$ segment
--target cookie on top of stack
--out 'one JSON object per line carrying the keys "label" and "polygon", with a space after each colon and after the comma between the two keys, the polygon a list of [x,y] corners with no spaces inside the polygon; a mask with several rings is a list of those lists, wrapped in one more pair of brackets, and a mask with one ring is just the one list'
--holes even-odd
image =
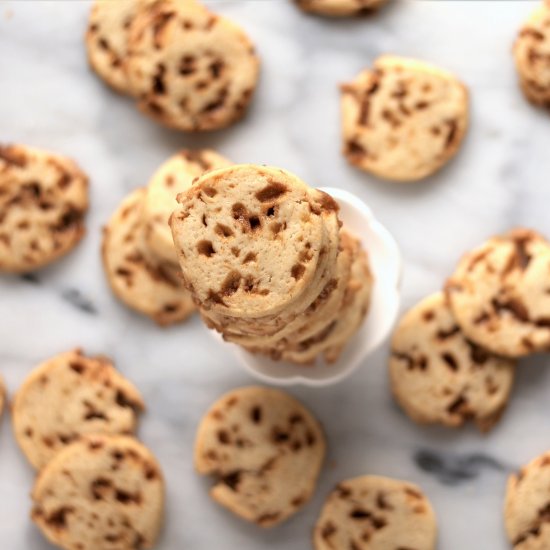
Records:
{"label": "cookie on top of stack", "polygon": [[393,391],[398,401],[414,420],[422,422],[438,422],[451,426],[461,425],[467,420],[474,420],[482,430],[487,430],[496,423],[505,407],[512,389],[516,359],[535,353],[550,350],[550,298],[548,292],[548,274],[550,270],[550,244],[543,236],[532,230],[519,228],[491,238],[463,256],[446,285],[445,292],[428,297],[405,315],[394,332],[390,369]]}
{"label": "cookie on top of stack", "polygon": [[228,126],[243,116],[255,90],[259,73],[259,61],[252,43],[243,30],[232,22],[212,12],[195,0],[96,0],[91,12],[86,39],[89,63],[97,74],[117,91],[134,97],[140,110],[161,124],[186,131],[212,130]]}
{"label": "cookie on top of stack", "polygon": [[168,222],[171,212],[177,204],[175,197],[192,185],[193,180],[207,170],[230,165],[228,160],[211,150],[183,150],[169,158],[153,175],[147,187],[136,190],[126,197],[105,227],[102,251],[104,266],[109,283],[116,296],[129,307],[150,317],[161,325],[168,325],[185,320],[195,309],[189,293],[184,288]]}
{"label": "cookie on top of stack", "polygon": [[368,309],[372,280],[366,254],[355,239],[340,227],[337,204],[329,195],[309,187],[294,175],[277,168],[248,165],[236,165],[206,173],[190,188],[178,197],[180,207],[174,211],[170,222],[185,281],[207,325],[221,332],[226,340],[237,343],[253,352],[267,355],[275,359],[307,364],[322,356],[329,362],[336,360],[341,350],[360,325]]}

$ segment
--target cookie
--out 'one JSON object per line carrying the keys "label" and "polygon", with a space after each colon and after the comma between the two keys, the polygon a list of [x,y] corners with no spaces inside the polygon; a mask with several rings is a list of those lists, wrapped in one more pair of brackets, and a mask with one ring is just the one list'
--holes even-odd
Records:
{"label": "cookie", "polygon": [[117,372],[109,359],[102,357],[86,357],[81,350],[77,349],[59,355],[43,363],[28,376],[15,396],[12,405],[12,420],[15,437],[21,449],[31,464],[37,469],[41,469],[62,449],[85,434],[101,433],[114,434],[132,434],[136,429],[138,413],[145,409],[142,397],[134,386]]}
{"label": "cookie", "polygon": [[186,131],[198,131],[218,129],[229,125],[242,117],[251,99],[257,83],[259,71],[259,61],[251,42],[242,29],[230,21],[211,12],[194,0],[183,2],[176,0],[159,0],[142,8],[133,20],[130,29],[126,67],[132,93],[137,99],[139,108],[160,123]]}
{"label": "cookie", "polygon": [[504,515],[506,532],[514,550],[544,550],[550,547],[550,523],[548,519],[548,511],[550,507],[550,451],[542,454],[525,466],[516,474],[511,475],[508,481],[505,500]]}
{"label": "cookie", "polygon": [[21,145],[0,146],[0,272],[25,273],[38,269],[62,257],[75,247],[85,233],[84,216],[88,208],[88,178],[72,160],[55,154]]}
{"label": "cookie", "polygon": [[85,40],[89,63],[96,73],[108,84],[116,90],[124,94],[128,94],[128,81],[124,68],[125,59],[127,51],[127,43],[130,24],[140,4],[146,0],[96,0],[91,10]]}
{"label": "cookie", "polygon": [[305,11],[322,15],[341,17],[357,15],[374,12],[388,0],[295,0],[296,4]]}
{"label": "cookie", "polygon": [[[322,193],[310,195],[307,186],[295,176],[280,169],[248,165],[237,165],[205,174],[187,191],[178,197],[179,207],[171,217],[171,227],[182,270],[188,286],[203,309],[234,317],[256,318],[268,315],[276,315],[296,304],[319,274],[317,268],[328,236],[325,219],[337,219],[338,207],[332,198]],[[325,247],[324,254],[333,253]]]}
{"label": "cookie", "polygon": [[550,244],[539,233],[526,229],[516,229],[503,235],[494,237],[464,256],[447,284],[446,289],[453,315],[467,338],[496,354],[512,357],[520,357],[539,351],[550,350],[550,296],[548,292],[548,274],[550,270]]}
{"label": "cookie", "polygon": [[177,206],[176,196],[191,187],[193,180],[208,171],[228,166],[232,163],[214,151],[205,149],[206,150],[183,150],[166,161],[153,175],[148,185],[143,207],[143,214],[145,222],[145,243],[161,260],[178,265],[178,261],[169,224],[170,215]]}
{"label": "cookie", "polygon": [[515,370],[515,362],[489,353],[466,338],[454,319],[444,294],[440,291],[424,299],[403,316],[393,334],[389,367],[392,389],[397,401],[413,420],[423,423],[439,423],[453,427],[459,426],[472,419],[484,432],[490,429],[500,417],[506,405],[513,385]]}
{"label": "cookie", "polygon": [[314,546],[316,550],[347,550],[351,549],[380,550],[435,550],[437,532],[436,519],[432,506],[419,487],[408,482],[374,476],[363,476],[341,482],[327,499],[314,530]]}
{"label": "cookie", "polygon": [[142,208],[145,193],[145,189],[138,189],[130,194],[121,204],[104,229],[102,248],[103,265],[110,285],[115,295],[129,307],[150,317],[160,325],[168,325],[185,320],[194,310],[192,298],[184,286],[182,279],[177,280],[173,269],[161,263],[157,264],[153,263],[144,243],[144,234]]}
{"label": "cookie", "polygon": [[287,519],[308,502],[314,491],[319,473],[325,457],[325,439],[319,424],[309,411],[291,396],[278,390],[258,387],[248,387],[235,390],[225,395],[214,404],[203,419],[198,429],[195,447],[195,466],[199,474],[213,474],[217,480],[211,491],[212,498],[238,516],[264,527],[270,527]]}
{"label": "cookie", "polygon": [[127,436],[101,435],[89,435],[65,447],[43,468],[36,480],[32,494],[33,504],[32,519],[49,541],[65,550],[130,550],[150,548],[154,546],[163,522],[165,493],[164,482],[160,466],[151,452],[135,439]]}
{"label": "cookie", "polygon": [[546,1],[536,9],[523,26],[514,45],[514,56],[517,70],[519,74],[522,89],[526,97],[533,103],[550,109],[550,3]]}
{"label": "cookie", "polygon": [[364,70],[352,81],[341,87],[342,95],[341,104],[344,147],[343,152],[348,161],[357,167],[378,177],[389,180],[403,182],[417,181],[432,174],[444,166],[457,152],[467,130],[469,99],[466,87],[451,74],[439,68],[417,60],[385,55],[376,60],[373,69]]}

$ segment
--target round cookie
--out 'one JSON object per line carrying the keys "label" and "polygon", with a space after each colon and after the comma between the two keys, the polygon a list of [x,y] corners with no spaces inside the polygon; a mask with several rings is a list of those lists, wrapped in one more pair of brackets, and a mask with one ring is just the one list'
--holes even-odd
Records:
{"label": "round cookie", "polygon": [[319,274],[317,268],[324,255],[334,252],[323,246],[327,235],[325,218],[337,220],[338,207],[332,198],[323,193],[310,194],[306,185],[294,175],[280,169],[250,165],[237,165],[205,174],[186,192],[178,197],[179,207],[170,218],[174,240],[186,282],[204,309],[235,317],[256,318],[280,313],[296,304]]}
{"label": "round cookie", "polygon": [[366,13],[370,13],[376,10],[388,0],[294,0],[297,5],[304,11],[329,16],[342,17],[358,15]]}
{"label": "round cookie", "polygon": [[183,150],[166,161],[155,173],[148,184],[143,207],[143,214],[145,221],[145,243],[159,259],[178,265],[178,260],[169,223],[169,218],[178,205],[176,199],[177,195],[191,187],[194,179],[211,170],[228,166],[232,163],[214,151],[207,149],[203,150]]}
{"label": "round cookie", "polygon": [[127,46],[128,35],[130,24],[140,4],[146,0],[96,0],[91,10],[85,40],[89,63],[96,73],[108,84],[116,90],[124,94],[129,93],[128,86],[128,80],[124,68]]}
{"label": "round cookie", "polygon": [[165,493],[164,482],[160,466],[151,452],[135,439],[127,436],[101,435],[89,435],[61,450],[42,470],[36,480],[32,494],[33,504],[32,519],[50,542],[66,550],[130,550],[150,548],[154,546],[163,522]]}
{"label": "round cookie", "polygon": [[29,461],[36,469],[40,469],[62,449],[85,434],[101,433],[116,434],[132,434],[136,429],[138,413],[145,407],[141,396],[136,388],[116,371],[109,359],[102,357],[87,357],[77,349],[59,355],[47,361],[38,367],[28,376],[15,396],[12,405],[12,420],[15,437],[21,449]]}
{"label": "round cookie", "polygon": [[413,549],[418,550],[435,550],[437,531],[435,514],[428,500],[417,486],[407,482],[373,476],[364,476],[341,482],[327,499],[314,530],[314,546],[316,550],[348,550],[352,549],[379,550]]}
{"label": "round cookie", "polygon": [[389,369],[393,392],[398,402],[413,420],[423,423],[440,423],[453,427],[459,426],[471,419],[484,431],[489,430],[499,419],[506,405],[512,388],[515,371],[515,361],[495,356],[466,339],[453,317],[443,292],[438,292],[424,299],[403,316],[393,334]]}
{"label": "round cookie", "polygon": [[505,500],[504,515],[506,532],[514,550],[544,550],[550,547],[550,523],[548,519],[548,510],[550,510],[550,452],[546,452],[533,460],[521,469],[519,473],[511,475],[508,481]]}
{"label": "round cookie", "polygon": [[494,237],[464,256],[447,284],[446,289],[453,315],[467,338],[496,354],[512,357],[520,357],[539,351],[550,350],[550,295],[548,291],[548,274],[550,270],[550,244],[537,232],[525,229],[516,229],[503,235]]}
{"label": "round cookie", "polygon": [[534,104],[550,108],[550,2],[546,1],[537,8],[523,26],[514,45],[514,56],[517,70],[519,74],[522,89],[526,97]]}
{"label": "round cookie", "polygon": [[142,8],[133,20],[130,30],[126,68],[132,92],[138,101],[138,107],[146,114],[165,125],[187,131],[199,131],[223,128],[242,117],[251,99],[257,83],[259,71],[259,61],[251,42],[242,29],[233,23],[211,12],[194,0],[183,2],[176,0],[160,0]]}
{"label": "round cookie", "polygon": [[88,208],[88,178],[72,160],[55,154],[21,145],[0,146],[0,272],[24,273],[43,267],[68,253],[82,238],[85,232],[84,215]]}
{"label": "round cookie", "polygon": [[439,68],[417,60],[385,55],[375,60],[374,69],[363,70],[353,81],[342,86],[342,124],[344,145],[343,152],[350,163],[383,179],[401,182],[417,181],[432,174],[445,165],[457,152],[467,130],[469,98],[466,87],[451,74]]}
{"label": "round cookie", "polygon": [[144,233],[142,219],[142,206],[145,195],[145,189],[138,189],[130,194],[121,204],[104,229],[102,252],[104,268],[110,285],[115,295],[129,307],[150,317],[160,325],[168,325],[182,321],[194,312],[194,306],[190,295],[183,285],[183,281],[175,280],[173,269],[161,263],[157,265],[152,262],[150,256],[144,245]]}
{"label": "round cookie", "polygon": [[218,479],[211,491],[212,498],[238,516],[264,527],[270,527],[283,521],[298,511],[312,496],[325,455],[325,439],[320,425],[307,409],[291,396],[279,390],[257,387],[247,387],[234,390],[220,398],[210,409],[199,426],[195,446],[195,465],[199,474],[213,474]]}

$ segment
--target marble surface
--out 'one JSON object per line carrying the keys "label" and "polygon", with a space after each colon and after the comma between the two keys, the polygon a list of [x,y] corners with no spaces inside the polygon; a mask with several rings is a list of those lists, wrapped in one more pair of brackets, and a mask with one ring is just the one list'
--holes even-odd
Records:
{"label": "marble surface", "polygon": [[[30,277],[0,277],[0,369],[12,393],[36,363],[58,352],[79,345],[89,352],[109,354],[143,392],[149,408],[141,423],[140,435],[160,458],[168,481],[168,513],[160,549],[309,549],[310,533],[324,497],[337,480],[365,473],[382,474],[420,483],[433,502],[439,518],[440,550],[506,550],[501,514],[506,477],[510,471],[550,447],[550,357],[533,358],[522,362],[509,411],[491,434],[483,437],[472,428],[456,431],[416,426],[401,413],[390,397],[386,374],[387,344],[347,381],[328,389],[292,389],[319,417],[326,429],[331,451],[314,500],[305,510],[283,526],[268,532],[243,524],[209,501],[206,480],[196,478],[191,467],[194,430],[203,411],[226,389],[253,382],[197,320],[164,331],[120,306],[108,291],[99,261],[100,228],[127,191],[143,184],[162,161],[181,146],[212,146],[236,161],[274,164],[294,171],[314,186],[340,186],[361,196],[396,237],[405,257],[403,292],[404,308],[440,286],[462,252],[491,234],[521,224],[549,234],[550,116],[529,106],[518,91],[510,51],[516,29],[535,4],[530,1],[444,1],[396,0],[376,17],[352,21],[331,21],[304,15],[285,0],[210,1],[211,7],[239,21],[255,39],[264,63],[261,87],[246,121],[227,131],[194,137],[163,129],[138,114],[130,101],[112,93],[88,71],[82,40],[89,3],[84,1],[17,1],[0,1],[0,139],[50,148],[74,157],[90,175],[92,202],[86,239],[73,255]],[[472,89],[472,127],[457,159],[438,175],[418,185],[402,186],[380,182],[348,166],[339,153],[338,83],[348,79],[384,51],[426,58],[457,73]],[[28,519],[33,473],[16,449],[6,414],[0,434],[0,546],[10,550],[49,549]]]}

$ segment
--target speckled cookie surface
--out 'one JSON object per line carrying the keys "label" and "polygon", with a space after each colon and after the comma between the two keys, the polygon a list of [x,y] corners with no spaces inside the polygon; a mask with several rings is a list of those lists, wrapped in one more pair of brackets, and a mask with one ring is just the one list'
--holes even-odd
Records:
{"label": "speckled cookie surface", "polygon": [[550,295],[548,291],[548,274],[550,270],[550,243],[536,232],[525,229],[517,229],[503,235],[494,237],[464,256],[447,284],[447,292],[453,315],[466,336],[473,341],[496,354],[512,357],[517,357],[536,352],[550,349]]}
{"label": "speckled cookie surface", "polygon": [[124,68],[127,47],[128,33],[131,22],[139,6],[144,0],[96,0],[91,10],[85,39],[89,63],[97,74],[113,88],[122,93],[128,93],[128,80]]}
{"label": "speckled cookie surface", "polygon": [[14,397],[12,408],[12,419],[15,436],[21,449],[34,468],[40,469],[63,448],[83,435],[94,433],[130,434],[136,430],[138,412],[144,409],[144,403],[137,389],[116,371],[111,362],[106,358],[86,357],[79,349],[58,355],[39,366],[28,376]]}
{"label": "speckled cookie surface", "polygon": [[53,262],[73,249],[84,235],[84,216],[88,206],[88,184],[87,177],[72,160],[47,151],[40,150],[21,145],[0,146],[0,271],[20,273],[32,271]]}
{"label": "speckled cookie surface", "polygon": [[393,335],[389,367],[393,393],[398,401],[410,417],[419,422],[440,423],[449,426],[459,426],[471,419],[483,430],[490,429],[499,418],[506,405],[513,385],[515,365],[514,361],[493,355],[466,339],[453,317],[443,293],[439,292],[422,300],[402,317]]}
{"label": "speckled cookie surface", "polygon": [[516,67],[520,77],[521,86],[526,97],[533,103],[550,109],[550,4],[547,0],[536,9],[522,27],[514,47],[514,54]]}
{"label": "speckled cookie surface", "polygon": [[307,186],[295,176],[280,169],[247,165],[237,165],[205,174],[185,193],[177,198],[180,205],[171,218],[171,227],[184,276],[190,288],[204,308],[235,317],[259,317],[278,314],[298,301],[318,274],[317,268],[327,238],[325,216],[336,217],[338,206],[327,194],[310,194]]}
{"label": "speckled cookie surface", "polygon": [[160,0],[142,8],[131,23],[126,68],[132,92],[137,99],[139,108],[154,119],[169,126],[188,131],[210,130],[224,127],[242,117],[252,97],[258,79],[259,61],[251,42],[242,29],[230,21],[211,12],[194,0],[183,2],[176,0]]}
{"label": "speckled cookie surface", "polygon": [[369,13],[377,9],[388,0],[295,0],[296,4],[305,11],[322,15],[340,17],[358,15],[364,13]]}
{"label": "speckled cookie surface", "polygon": [[158,257],[167,262],[178,264],[178,260],[169,223],[169,218],[178,205],[176,199],[177,195],[191,187],[194,179],[211,170],[231,165],[231,162],[212,150],[205,149],[203,150],[184,150],[171,157],[156,171],[148,184],[143,206],[143,213],[145,224],[145,240],[147,245]]}
{"label": "speckled cookie surface", "polygon": [[32,494],[33,504],[32,519],[50,542],[65,550],[131,550],[150,548],[154,546],[163,522],[164,510],[164,483],[160,466],[151,452],[134,438],[124,436],[92,435],[71,444],[56,455],[43,469],[36,480]]}
{"label": "speckled cookie surface", "polygon": [[376,476],[364,476],[341,482],[327,500],[315,527],[314,534],[314,545],[316,550],[348,550],[352,549],[377,550],[435,550],[437,529],[435,515],[428,500],[417,486],[406,482]]}
{"label": "speckled cookie surface", "polygon": [[299,510],[312,496],[325,455],[325,440],[320,426],[308,410],[290,395],[278,390],[259,387],[248,387],[235,390],[225,395],[214,404],[203,419],[199,427],[195,447],[195,463],[197,471],[202,474],[211,474],[219,478],[210,492],[213,499],[240,517],[264,527],[268,527],[280,523]]}
{"label": "speckled cookie surface", "polygon": [[154,264],[146,250],[144,239],[142,208],[145,190],[140,189],[131,193],[121,204],[104,229],[102,249],[103,264],[110,286],[117,297],[131,308],[148,316],[161,325],[167,325],[182,321],[195,310],[190,294],[184,287],[182,281],[175,278],[172,270],[161,264]]}
{"label": "speckled cookie surface", "polygon": [[550,452],[546,452],[533,460],[518,472],[509,478],[505,501],[504,515],[506,532],[514,550],[545,550],[550,547],[550,522],[548,518],[548,510],[550,510]]}
{"label": "speckled cookie surface", "polygon": [[420,61],[386,55],[376,59],[373,69],[364,70],[352,81],[342,86],[342,124],[344,144],[343,152],[350,163],[383,179],[406,182],[419,180],[433,174],[451,159],[457,152],[465,134],[468,124],[468,93],[464,85],[448,72]]}

